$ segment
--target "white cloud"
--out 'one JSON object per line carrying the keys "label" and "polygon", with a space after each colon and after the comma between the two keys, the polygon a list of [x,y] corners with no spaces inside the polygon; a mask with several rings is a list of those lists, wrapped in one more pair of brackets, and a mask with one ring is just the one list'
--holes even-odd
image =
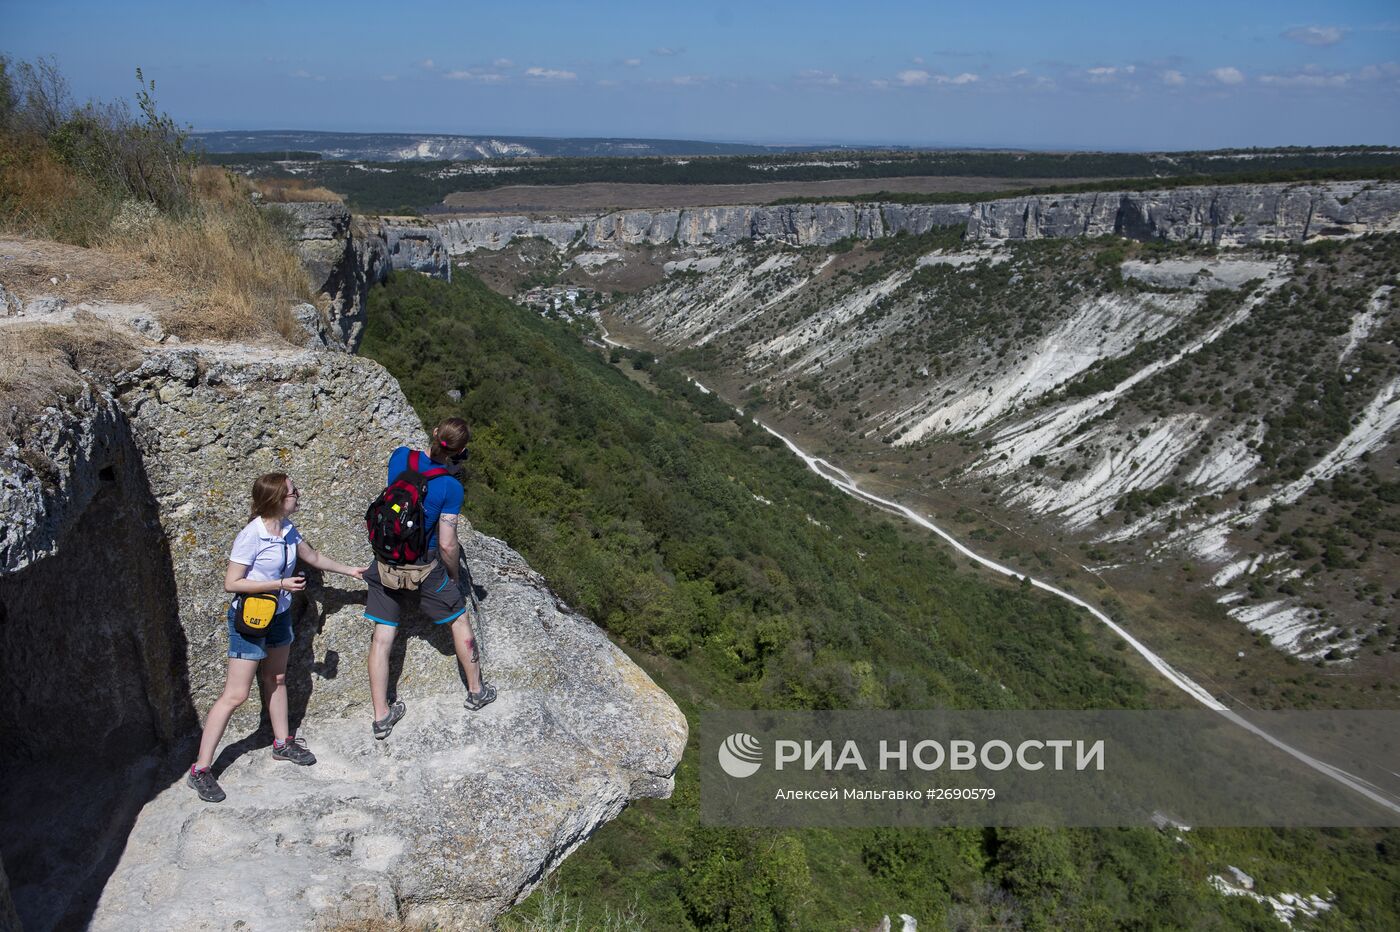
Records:
{"label": "white cloud", "polygon": [[834,73],[813,69],[809,69],[799,73],[798,78],[802,83],[834,86],[842,84],[840,76]]}
{"label": "white cloud", "polygon": [[419,68],[430,71],[435,70],[435,65],[434,60],[430,58],[427,58],[419,62]]}
{"label": "white cloud", "polygon": [[525,74],[530,77],[547,80],[564,81],[572,81],[577,78],[577,74],[571,71],[538,67],[531,67],[526,69]]}
{"label": "white cloud", "polygon": [[1134,64],[1124,66],[1099,66],[1087,69],[1085,73],[1091,83],[1106,83],[1115,82],[1123,77],[1135,75],[1137,68]]}
{"label": "white cloud", "polygon": [[1019,68],[1010,73],[1010,77],[1015,78],[1026,76],[1030,73],[1027,68]]}
{"label": "white cloud", "polygon": [[944,85],[965,85],[977,82],[981,79],[977,74],[964,72],[954,76],[949,76],[938,74],[933,74],[921,69],[908,69],[900,72],[896,75],[896,79],[900,85],[908,87],[924,86],[929,84]]}
{"label": "white cloud", "polygon": [[482,72],[474,71],[454,70],[443,75],[446,79],[483,83],[499,83],[505,80],[505,76],[497,73]]}
{"label": "white cloud", "polygon": [[1282,33],[1282,37],[1304,44],[1312,46],[1329,46],[1339,43],[1344,37],[1346,29],[1342,27],[1309,25],[1292,28]]}
{"label": "white cloud", "polygon": [[639,67],[642,63],[641,58],[629,58],[622,61],[623,65],[630,67]]}
{"label": "white cloud", "polygon": [[1350,79],[1350,75],[1343,73],[1333,73],[1329,74],[1301,72],[1288,75],[1276,75],[1270,74],[1264,75],[1259,78],[1260,83],[1273,86],[1292,87],[1338,87],[1345,86]]}
{"label": "white cloud", "polygon": [[492,67],[498,69],[508,69],[514,67],[514,62],[507,58],[498,58],[492,61]]}
{"label": "white cloud", "polygon": [[889,87],[889,81],[882,79],[874,79],[870,81],[870,85],[874,88],[882,90]]}
{"label": "white cloud", "polygon": [[595,83],[601,87],[616,87],[620,85],[619,81],[611,79],[600,79]]}
{"label": "white cloud", "polygon": [[654,55],[662,57],[671,57],[681,54],[682,49],[667,47],[659,47],[651,50]]}
{"label": "white cloud", "polygon": [[915,56],[912,60],[913,63],[921,66],[925,64],[925,59],[921,56]]}
{"label": "white cloud", "polygon": [[1378,64],[1368,65],[1359,70],[1358,77],[1363,80],[1377,80],[1388,78],[1400,77],[1400,63],[1392,62],[1386,62]]}
{"label": "white cloud", "polygon": [[326,80],[324,75],[310,73],[304,69],[300,69],[289,74],[290,77],[298,79],[311,80],[322,82]]}
{"label": "white cloud", "polygon": [[1186,84],[1186,78],[1179,70],[1166,70],[1161,75],[1161,79],[1163,83],[1169,86],[1182,86]]}
{"label": "white cloud", "polygon": [[679,75],[671,78],[669,83],[680,86],[691,86],[703,84],[708,80],[708,76],[704,75]]}
{"label": "white cloud", "polygon": [[1230,66],[1213,69],[1210,73],[1213,78],[1218,82],[1225,85],[1237,85],[1242,83],[1246,80],[1244,74],[1237,68]]}

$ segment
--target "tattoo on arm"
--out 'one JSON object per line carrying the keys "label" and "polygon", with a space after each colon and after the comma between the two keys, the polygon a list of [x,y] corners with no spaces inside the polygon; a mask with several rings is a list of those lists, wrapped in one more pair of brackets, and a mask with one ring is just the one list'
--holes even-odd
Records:
{"label": "tattoo on arm", "polygon": [[450,578],[455,584],[458,579],[457,557],[460,551],[457,535],[457,514],[440,514],[439,519],[438,546],[440,551],[447,559],[443,560],[444,566]]}

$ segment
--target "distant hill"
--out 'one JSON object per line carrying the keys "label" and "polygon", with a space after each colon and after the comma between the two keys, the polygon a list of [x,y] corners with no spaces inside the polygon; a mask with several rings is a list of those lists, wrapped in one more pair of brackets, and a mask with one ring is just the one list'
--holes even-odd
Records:
{"label": "distant hill", "polygon": [[191,140],[210,153],[270,153],[274,152],[317,153],[324,158],[381,161],[424,160],[466,160],[518,157],[578,157],[746,155],[809,151],[833,147],[786,147],[665,139],[478,136],[431,134],[351,133],[302,131],[225,131],[194,133]]}
{"label": "distant hill", "polygon": [[[1393,178],[1400,169],[1400,149],[1380,146],[1214,150],[1194,152],[1034,152],[1021,150],[808,148],[752,146],[673,140],[324,133],[292,131],[196,133],[192,141],[205,149],[204,160],[256,178],[293,179],[336,192],[355,210],[411,212],[434,210],[452,195],[501,188],[595,184],[672,186],[812,184],[811,189],[771,187],[743,194],[759,203],[777,199],[816,200],[875,192],[881,201],[967,201],[1030,186],[1048,188],[1113,178],[1110,187],[1121,190],[1127,178],[1146,184],[1252,183]],[[637,190],[598,193],[606,206],[660,206],[665,203],[714,203],[711,198],[667,194],[653,204],[636,204]],[[524,190],[496,202],[557,207],[558,196]],[[832,190],[818,183],[853,180],[878,183]],[[452,208],[469,210],[483,199],[458,198]]]}

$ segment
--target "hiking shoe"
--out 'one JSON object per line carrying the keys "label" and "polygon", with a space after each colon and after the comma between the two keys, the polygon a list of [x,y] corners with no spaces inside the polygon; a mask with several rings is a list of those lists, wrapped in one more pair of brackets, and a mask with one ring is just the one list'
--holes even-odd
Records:
{"label": "hiking shoe", "polygon": [[473,711],[479,710],[496,699],[497,695],[496,687],[484,683],[482,689],[475,693],[468,691],[464,705],[467,709]]}
{"label": "hiking shoe", "polygon": [[192,768],[187,774],[186,782],[195,789],[202,800],[215,803],[224,801],[226,796],[214,776],[211,769],[197,770]]}
{"label": "hiking shoe", "polygon": [[274,760],[285,760],[302,766],[306,766],[316,763],[316,759],[314,755],[307,747],[306,741],[303,737],[291,736],[285,745],[279,746],[274,742],[272,756]]}
{"label": "hiking shoe", "polygon": [[373,735],[376,740],[382,740],[388,737],[397,723],[406,715],[406,707],[404,701],[396,699],[390,706],[388,715],[384,719],[374,721],[372,727]]}

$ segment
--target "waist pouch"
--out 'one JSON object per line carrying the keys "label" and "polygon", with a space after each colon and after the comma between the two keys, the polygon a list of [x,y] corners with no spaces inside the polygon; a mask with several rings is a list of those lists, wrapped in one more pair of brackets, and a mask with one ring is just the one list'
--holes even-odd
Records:
{"label": "waist pouch", "polygon": [[257,638],[265,637],[278,608],[278,596],[270,594],[239,594],[232,601],[235,629],[242,637]]}
{"label": "waist pouch", "polygon": [[437,567],[439,561],[435,560],[425,564],[413,564],[401,566],[393,566],[378,559],[377,566],[380,582],[386,589],[403,590],[416,590],[433,570]]}

